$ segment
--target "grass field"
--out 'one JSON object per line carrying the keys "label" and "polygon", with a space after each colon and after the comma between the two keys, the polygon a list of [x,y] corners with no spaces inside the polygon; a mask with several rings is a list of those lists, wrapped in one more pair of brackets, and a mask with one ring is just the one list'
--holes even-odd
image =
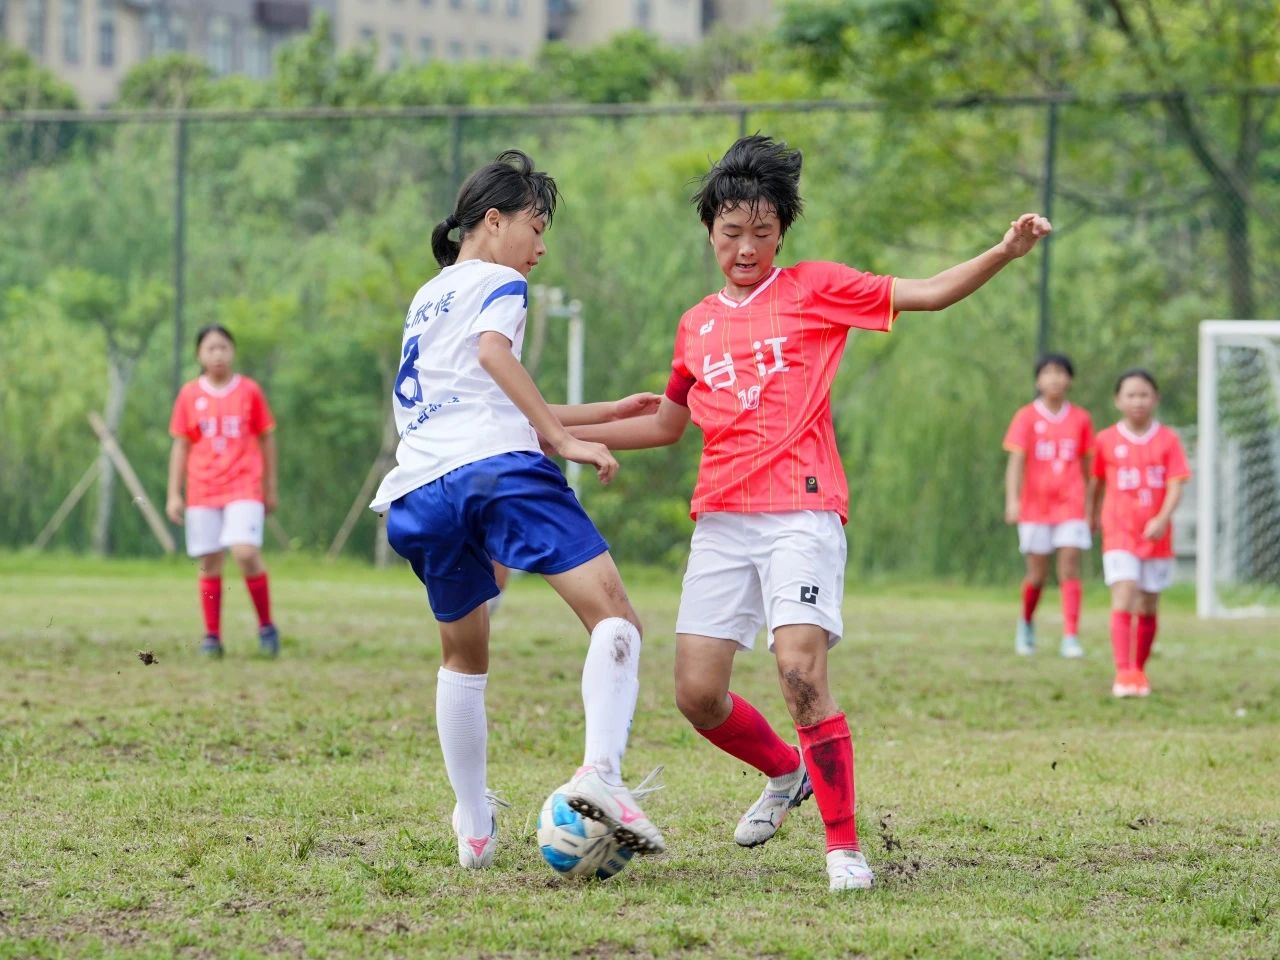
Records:
{"label": "grass field", "polygon": [[[732,825],[761,782],[692,734],[673,708],[670,678],[678,576],[636,570],[628,582],[647,629],[640,699],[627,764],[631,780],[665,763],[667,789],[647,802],[671,848],[602,885],[562,885],[540,861],[531,833],[541,799],[573,771],[582,744],[578,676],[586,638],[546,587],[532,578],[517,580],[496,622],[489,698],[491,785],[512,801],[495,870],[459,871],[447,818],[452,805],[431,720],[438,649],[421,592],[409,573],[286,558],[274,561],[275,606],[286,644],[279,662],[259,661],[244,586],[231,581],[224,613],[227,660],[201,662],[194,576],[185,562],[119,562],[0,556],[0,956],[321,957],[1271,957],[1280,956],[1280,633],[1276,621],[1197,622],[1186,594],[1168,596],[1148,701],[1112,701],[1103,589],[1090,585],[1083,627],[1086,661],[1011,655],[1014,592],[945,586],[853,587],[846,601],[847,638],[833,656],[833,681],[856,738],[860,836],[879,878],[875,891],[835,899],[826,890],[818,812],[806,803],[767,847],[744,851],[732,844]],[[769,656],[740,657],[736,687],[786,729]],[[1053,640],[1057,595],[1047,594],[1041,636]]]}

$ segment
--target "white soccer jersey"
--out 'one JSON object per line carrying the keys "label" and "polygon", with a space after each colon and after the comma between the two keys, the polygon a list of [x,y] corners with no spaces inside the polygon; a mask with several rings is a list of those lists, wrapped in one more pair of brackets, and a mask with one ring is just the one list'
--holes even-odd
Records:
{"label": "white soccer jersey", "polygon": [[401,364],[394,384],[392,401],[398,433],[397,466],[387,473],[370,507],[382,513],[398,498],[460,466],[503,453],[540,450],[535,429],[478,362],[478,337],[485,331],[499,332],[511,340],[516,358],[520,356],[525,327],[528,288],[526,279],[512,268],[470,259],[445,268],[416,293],[405,320]]}

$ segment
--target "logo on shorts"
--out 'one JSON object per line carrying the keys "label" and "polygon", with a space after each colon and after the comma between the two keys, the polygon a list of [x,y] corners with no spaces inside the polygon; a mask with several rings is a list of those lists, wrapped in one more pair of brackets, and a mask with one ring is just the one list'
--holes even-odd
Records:
{"label": "logo on shorts", "polygon": [[819,592],[819,587],[815,585],[809,586],[802,586],[800,592],[800,601],[809,604],[816,605]]}

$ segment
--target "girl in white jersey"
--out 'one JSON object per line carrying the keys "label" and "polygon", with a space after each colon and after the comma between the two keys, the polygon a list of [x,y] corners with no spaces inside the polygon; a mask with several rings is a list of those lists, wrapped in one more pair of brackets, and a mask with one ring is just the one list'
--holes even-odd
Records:
{"label": "girl in white jersey", "polygon": [[619,842],[639,853],[661,852],[664,840],[621,781],[621,762],[638,693],[639,623],[605,543],[557,468],[540,450],[539,435],[563,458],[595,467],[602,483],[610,482],[619,465],[604,445],[574,439],[565,428],[654,412],[660,398],[644,393],[617,402],[549,407],[519,359],[524,335],[529,273],[546,252],[543,237],[557,205],[557,185],[522,152],[511,150],[473,174],[461,188],[454,211],[433,230],[432,246],[442,271],[418,291],[407,313],[393,403],[400,438],[396,467],[387,475],[370,507],[388,514],[388,540],[424,583],[440,631],[443,661],[437,680],[437,725],[448,775],[458,801],[452,819],[462,867],[483,868],[493,863],[497,834],[494,802],[487,785],[485,692],[489,657],[489,600],[499,595],[493,563],[542,574],[579,617],[591,636],[581,681],[587,728],[584,761],[567,788],[571,805],[581,813],[611,825]]}

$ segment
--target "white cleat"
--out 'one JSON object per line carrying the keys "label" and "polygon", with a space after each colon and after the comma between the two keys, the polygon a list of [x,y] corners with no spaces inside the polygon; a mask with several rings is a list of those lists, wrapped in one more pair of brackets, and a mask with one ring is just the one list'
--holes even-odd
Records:
{"label": "white cleat", "polygon": [[1076,635],[1063,635],[1060,647],[1060,654],[1063,658],[1072,659],[1078,659],[1084,657],[1084,651]]}
{"label": "white cleat", "polygon": [[859,889],[870,889],[874,882],[874,875],[862,853],[858,851],[844,850],[834,850],[827,853],[827,870],[829,878],[829,890],[836,891]]}
{"label": "white cleat", "polygon": [[650,784],[663,768],[658,767],[636,787],[635,794],[624,785],[614,785],[606,782],[594,766],[586,765],[579,768],[573,777],[562,789],[571,808],[586,818],[603,823],[610,827],[618,844],[640,854],[652,854],[665,852],[665,843],[660,832],[639,807],[635,795],[643,796],[662,787]]}
{"label": "white cleat", "polygon": [[1036,647],[1036,639],[1033,623],[1019,619],[1015,639],[1015,650],[1018,655],[1027,656],[1034,654]]}
{"label": "white cleat", "polygon": [[812,785],[802,758],[798,768],[789,775],[769,779],[760,797],[741,817],[735,830],[735,840],[738,845],[749,848],[761,845],[773,837],[790,811],[812,795]]}
{"label": "white cleat", "polygon": [[456,804],[450,821],[457,837],[459,862],[462,867],[468,869],[483,869],[491,866],[496,855],[497,841],[497,833],[496,810],[497,806],[510,807],[510,803],[498,797],[490,791],[486,791],[486,797],[489,806],[491,819],[491,828],[488,835],[479,837],[466,836],[458,829],[458,808]]}

